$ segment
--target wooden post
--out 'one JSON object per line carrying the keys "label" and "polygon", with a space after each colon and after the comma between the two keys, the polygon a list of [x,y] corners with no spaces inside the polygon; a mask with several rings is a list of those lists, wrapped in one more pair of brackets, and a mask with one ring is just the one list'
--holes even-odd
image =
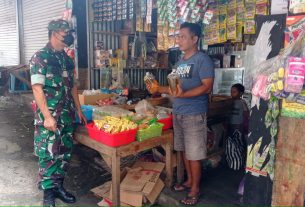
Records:
{"label": "wooden post", "polygon": [[128,58],[128,35],[123,35],[123,34],[119,37],[121,37],[121,48],[123,51],[123,59],[127,60]]}
{"label": "wooden post", "polygon": [[112,194],[113,206],[120,206],[120,158],[121,157],[117,156],[116,152],[114,153],[113,154],[111,159],[112,165]]}
{"label": "wooden post", "polygon": [[305,174],[304,176],[305,169],[305,126],[305,120],[300,119],[286,118],[280,118],[280,128],[277,145],[276,152],[275,174],[273,188],[272,202],[272,206],[304,206]]}
{"label": "wooden post", "polygon": [[167,143],[164,148],[165,148],[166,156],[166,186],[170,188],[172,184],[173,173],[172,160],[172,153],[173,155],[172,145],[171,143]]}
{"label": "wooden post", "polygon": [[181,184],[182,184],[182,183],[184,180],[184,167],[182,153],[183,152],[179,151],[177,153],[177,182]]}

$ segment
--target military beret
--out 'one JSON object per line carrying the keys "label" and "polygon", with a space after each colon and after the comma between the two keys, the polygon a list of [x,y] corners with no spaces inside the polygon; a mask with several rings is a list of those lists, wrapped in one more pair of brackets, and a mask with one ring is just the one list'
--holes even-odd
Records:
{"label": "military beret", "polygon": [[51,21],[48,25],[48,30],[50,31],[65,30],[71,30],[71,28],[68,22],[64,20],[60,19],[59,20],[55,20]]}

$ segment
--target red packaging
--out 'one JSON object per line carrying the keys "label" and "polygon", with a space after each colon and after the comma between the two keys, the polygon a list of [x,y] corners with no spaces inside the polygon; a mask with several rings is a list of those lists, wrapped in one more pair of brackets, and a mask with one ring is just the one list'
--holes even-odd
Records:
{"label": "red packaging", "polygon": [[95,123],[90,123],[86,125],[86,127],[88,130],[89,137],[108,146],[113,147],[117,147],[129,144],[130,143],[135,141],[137,132],[138,129],[135,129],[118,133],[114,134],[110,134],[98,129],[94,124]]}
{"label": "red packaging", "polygon": [[158,122],[164,124],[163,128],[162,129],[163,131],[169,129],[171,129],[173,126],[173,116],[171,115],[170,114],[168,118],[158,120]]}

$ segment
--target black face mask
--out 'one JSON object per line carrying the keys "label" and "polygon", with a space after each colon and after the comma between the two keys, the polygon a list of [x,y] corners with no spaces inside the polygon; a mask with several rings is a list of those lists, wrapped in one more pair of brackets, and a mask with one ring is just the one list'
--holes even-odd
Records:
{"label": "black face mask", "polygon": [[64,40],[62,42],[69,47],[70,46],[74,43],[74,37],[70,31],[68,34],[64,36]]}

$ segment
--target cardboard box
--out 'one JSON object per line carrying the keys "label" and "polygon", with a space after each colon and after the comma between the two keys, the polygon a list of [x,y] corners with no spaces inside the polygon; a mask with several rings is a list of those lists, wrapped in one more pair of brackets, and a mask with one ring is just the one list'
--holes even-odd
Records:
{"label": "cardboard box", "polygon": [[[97,204],[99,206],[112,206],[112,202],[110,198],[111,182],[112,181],[109,181],[100,186],[96,187],[90,190],[98,197],[102,198],[104,199]],[[131,206],[125,203],[121,202],[121,206]]]}
{"label": "cardboard box", "polygon": [[115,95],[113,94],[103,94],[91,95],[87,95],[79,94],[79,100],[81,105],[98,105],[95,103],[99,100],[101,100],[113,97]]}
{"label": "cardboard box", "polygon": [[[147,203],[154,204],[157,198],[163,189],[164,185],[163,181],[160,179],[160,175],[166,165],[164,163],[146,162],[136,162],[132,169],[128,170],[127,174],[121,183],[120,188],[120,194],[121,202],[133,206],[141,206]],[[110,199],[112,199],[111,196],[110,194]]]}

